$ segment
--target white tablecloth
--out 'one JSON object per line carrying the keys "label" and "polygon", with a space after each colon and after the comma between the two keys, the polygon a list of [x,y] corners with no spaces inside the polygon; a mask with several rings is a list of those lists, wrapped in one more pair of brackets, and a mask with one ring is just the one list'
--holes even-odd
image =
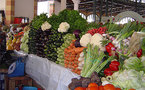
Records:
{"label": "white tablecloth", "polygon": [[31,54],[29,54],[27,59],[26,60],[25,72],[33,79],[39,84],[46,90],[68,90],[68,86],[70,82],[71,84],[71,79],[75,77],[78,78],[80,77],[78,75],[73,73],[69,70],[59,65],[54,63],[54,62],[49,61],[48,59],[39,57]]}

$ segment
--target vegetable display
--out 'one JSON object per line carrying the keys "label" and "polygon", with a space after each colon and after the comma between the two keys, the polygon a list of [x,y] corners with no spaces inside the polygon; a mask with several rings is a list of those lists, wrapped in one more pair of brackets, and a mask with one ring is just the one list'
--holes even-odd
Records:
{"label": "vegetable display", "polygon": [[[62,11],[57,15],[54,14],[48,18],[46,14],[42,14],[34,18],[30,24],[30,28],[28,31],[24,31],[19,28],[20,32],[16,32],[14,27],[13,34],[9,34],[9,38],[7,42],[7,49],[10,50],[16,49],[17,50],[22,50],[30,54],[34,54],[41,57],[45,58],[65,67],[72,71],[74,73],[80,75],[80,79],[74,78],[72,80],[68,87],[72,90],[131,90],[145,90],[145,32],[145,24],[134,21],[135,22],[129,22],[123,25],[115,24],[113,20],[104,24],[100,23],[99,24],[93,23],[87,23],[87,21],[80,16],[78,11],[72,10],[66,10],[68,9]],[[19,42],[20,49],[17,47],[13,47]]]}
{"label": "vegetable display", "polygon": [[70,44],[72,40],[75,40],[75,36],[72,34],[67,34],[62,38],[64,39],[64,43],[58,48],[57,49],[57,55],[58,53],[57,58],[58,56],[57,60],[58,62],[56,63],[60,63],[59,64],[64,66],[64,58],[65,60],[64,56],[64,52],[65,48],[67,48]]}
{"label": "vegetable display", "polygon": [[75,44],[75,40],[74,39],[66,49],[65,47],[64,54],[64,66],[67,68],[71,69],[71,71],[76,73],[79,74],[80,74],[81,71],[78,66],[79,65],[79,61],[78,61],[80,54],[85,48],[86,47],[75,47],[74,42]]}

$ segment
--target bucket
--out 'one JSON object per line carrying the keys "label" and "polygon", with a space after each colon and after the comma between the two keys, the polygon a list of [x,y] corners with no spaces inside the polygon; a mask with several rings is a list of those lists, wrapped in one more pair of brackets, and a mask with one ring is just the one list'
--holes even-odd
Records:
{"label": "bucket", "polygon": [[23,88],[22,90],[39,90],[35,87],[26,86],[24,87]]}

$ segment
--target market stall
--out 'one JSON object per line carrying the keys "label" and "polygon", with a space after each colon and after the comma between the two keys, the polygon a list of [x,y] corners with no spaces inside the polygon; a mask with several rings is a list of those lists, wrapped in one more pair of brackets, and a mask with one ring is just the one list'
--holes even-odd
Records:
{"label": "market stall", "polygon": [[26,73],[30,76],[39,84],[44,88],[46,89],[44,90],[68,90],[68,86],[71,81],[72,78],[76,77],[80,78],[79,77],[78,75],[73,73],[69,70],[68,69],[56,64],[57,63],[52,62],[45,58],[43,58],[33,55],[29,54],[31,55],[28,55],[28,58],[26,62]]}
{"label": "market stall", "polygon": [[15,50],[19,51],[20,50],[28,55],[25,66],[26,72],[33,79],[44,88],[47,90],[68,90],[68,88],[72,90],[84,90],[94,88],[96,90],[99,88],[103,88],[106,90],[111,87],[115,89],[110,90],[120,89],[125,90],[133,89],[140,90],[145,90],[144,82],[145,82],[144,78],[145,72],[144,66],[145,44],[145,22],[133,21],[134,22],[129,21],[128,23],[122,25],[120,24],[116,24],[115,20],[111,19],[104,23],[87,23],[87,21],[81,17],[78,11],[72,10],[66,10],[61,11],[57,16],[55,14],[48,18],[46,14],[42,14],[34,18],[30,24],[26,24],[25,27],[15,26],[15,28],[11,28],[11,33],[9,33],[9,37],[7,41],[7,50]]}

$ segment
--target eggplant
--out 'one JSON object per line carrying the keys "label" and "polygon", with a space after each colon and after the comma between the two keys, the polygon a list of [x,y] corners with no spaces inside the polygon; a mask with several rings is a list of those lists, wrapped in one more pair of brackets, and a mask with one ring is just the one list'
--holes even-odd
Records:
{"label": "eggplant", "polygon": [[79,39],[75,41],[75,47],[82,47],[80,44],[80,40]]}

